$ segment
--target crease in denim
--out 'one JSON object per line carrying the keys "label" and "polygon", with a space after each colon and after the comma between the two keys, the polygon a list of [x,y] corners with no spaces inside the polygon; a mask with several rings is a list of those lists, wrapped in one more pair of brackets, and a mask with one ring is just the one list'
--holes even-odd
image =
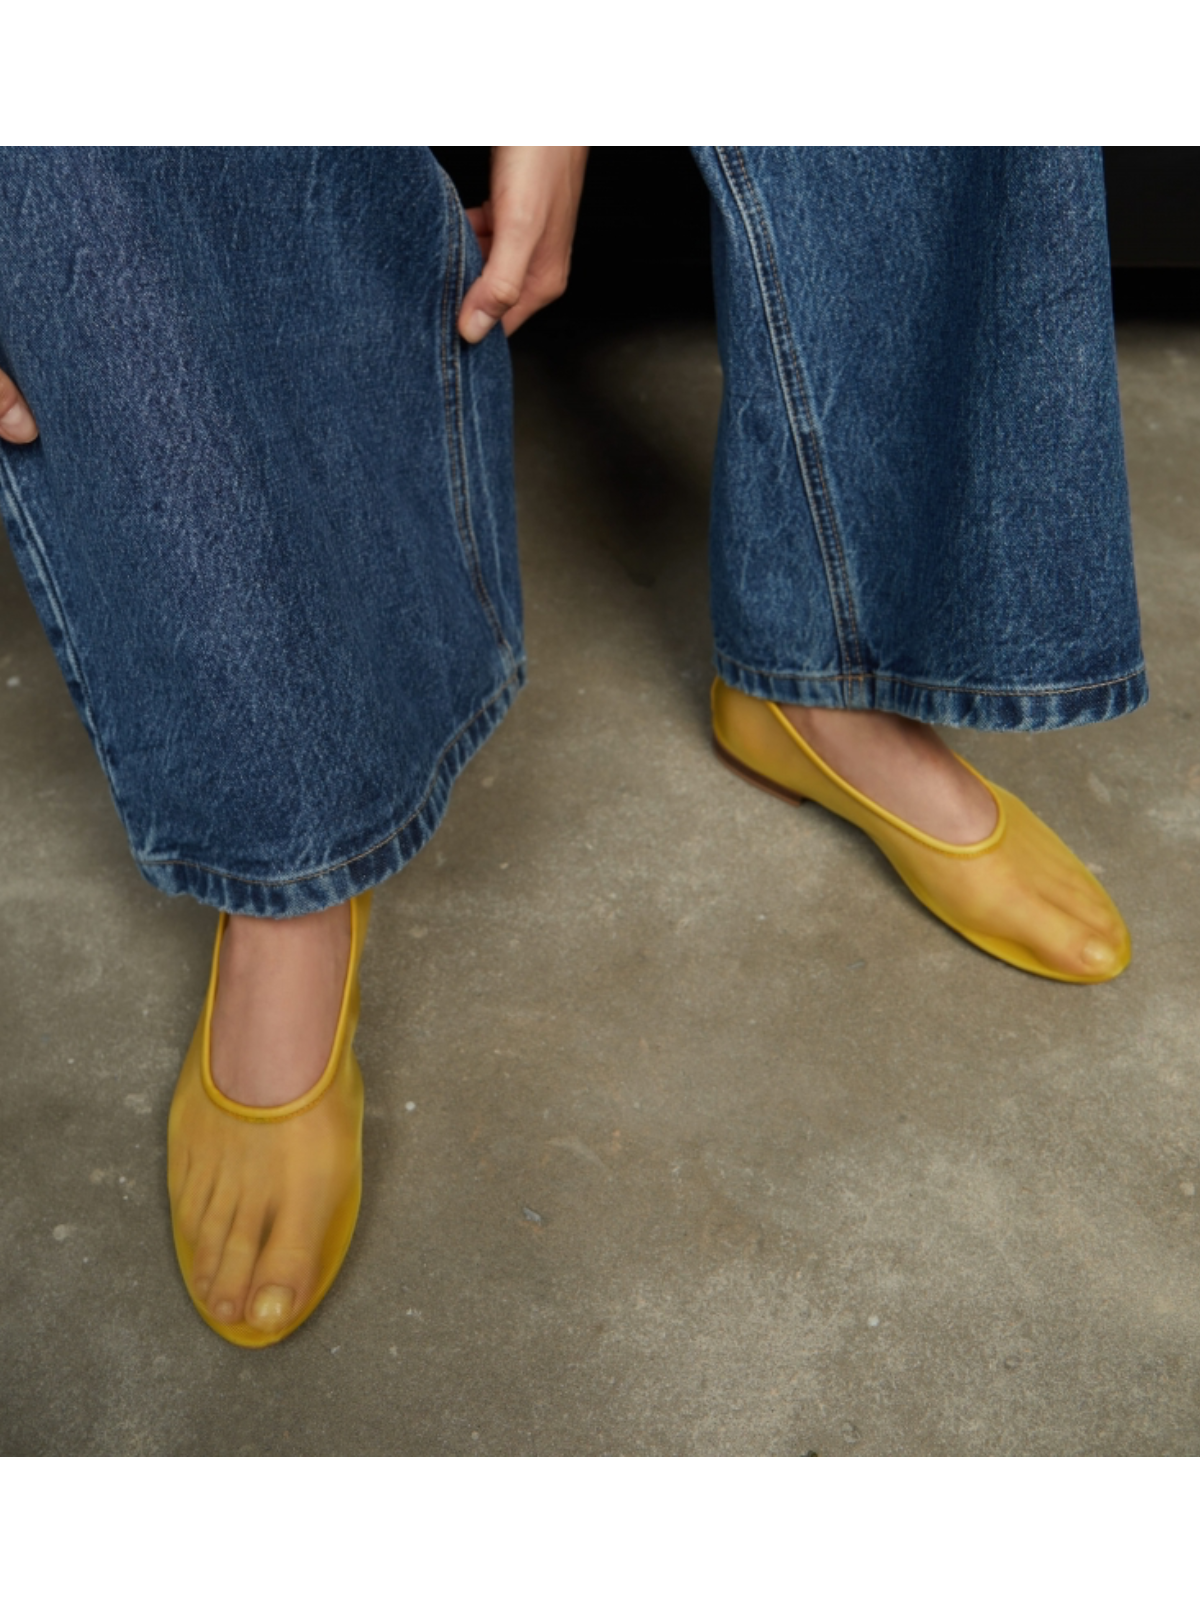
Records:
{"label": "crease in denim", "polygon": [[465,274],[465,215],[449,176],[443,173],[443,187],[446,204],[448,257],[441,311],[441,367],[445,402],[449,477],[456,522],[477,596],[495,635],[508,673],[514,669],[516,660],[484,580],[478,542],[472,518],[463,411],[463,380],[461,358],[461,341],[457,331],[456,314],[463,297]]}
{"label": "crease in denim", "polygon": [[[820,544],[843,667],[850,669],[843,675],[851,682],[862,673],[862,654],[846,558],[822,459],[818,429],[787,308],[765,208],[749,172],[741,147],[714,147],[740,214],[754,263],[781,392],[812,519]],[[805,426],[801,426],[798,409],[803,411]]]}

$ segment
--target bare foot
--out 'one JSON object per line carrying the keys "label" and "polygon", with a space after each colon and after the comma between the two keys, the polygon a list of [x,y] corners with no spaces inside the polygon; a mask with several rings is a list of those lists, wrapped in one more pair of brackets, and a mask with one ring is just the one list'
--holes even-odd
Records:
{"label": "bare foot", "polygon": [[314,914],[276,920],[231,915],[222,944],[219,981],[212,1023],[212,1071],[214,1083],[231,1099],[243,1105],[261,1107],[285,1104],[305,1093],[324,1071],[333,1043],[349,959],[351,938],[349,905],[342,904]]}
{"label": "bare foot", "polygon": [[[1042,822],[1021,806],[1025,825],[1008,833],[1001,850],[971,859],[939,856],[926,848],[919,862],[919,877],[956,921],[1027,948],[1047,967],[1085,977],[1101,977],[1119,969],[1125,949],[1125,927],[1109,897]],[[998,818],[992,795],[955,757],[933,729],[893,714],[780,706],[782,712],[816,753],[847,783],[897,817],[943,843],[962,846],[982,842],[994,831]]]}
{"label": "bare foot", "polygon": [[[194,1045],[172,1108],[170,1180],[177,1225],[191,1252],[190,1286],[216,1321],[232,1325],[244,1321],[264,1334],[279,1331],[297,1319],[317,1291],[336,1216],[357,1206],[361,1081],[356,1068],[339,1074],[328,1092],[304,1113],[267,1123],[242,1119],[218,1107],[200,1087]],[[213,1082],[229,1099],[249,1108],[284,1105],[306,1092],[323,1074],[333,1047],[351,951],[351,906],[344,904],[319,913],[281,921],[231,917],[222,944],[212,1027],[211,1060]]]}
{"label": "bare foot", "polygon": [[779,707],[804,739],[846,782],[902,820],[945,843],[967,845],[983,841],[994,829],[998,820],[995,804],[986,788],[957,760],[933,728],[890,713],[818,709],[784,705]]}

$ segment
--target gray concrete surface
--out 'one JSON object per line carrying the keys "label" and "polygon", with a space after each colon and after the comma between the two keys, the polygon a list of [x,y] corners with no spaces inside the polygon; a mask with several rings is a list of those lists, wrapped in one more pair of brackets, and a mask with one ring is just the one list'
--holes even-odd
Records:
{"label": "gray concrete surface", "polygon": [[343,1275],[320,1312],[284,1346],[258,1354],[229,1348],[198,1322],[175,1275],[164,1192],[165,1110],[204,984],[212,914],[154,894],[136,875],[102,780],[6,551],[0,565],[0,1446],[8,1453],[1192,1453],[1200,1444],[1198,989],[1200,942],[1200,328],[1126,327],[1120,353],[1153,704],[1120,724],[1052,736],[961,736],[959,746],[1058,827],[1108,884],[1134,929],[1135,964],[1116,985],[1084,990],[1044,983],[987,960],[921,912],[859,835],[815,809],[789,810],[726,774],[707,748],[706,480],[720,381],[711,331],[671,327],[521,355],[519,471],[533,681],[506,724],[461,780],[445,827],[424,855],[377,896],[360,1044],[369,1087],[366,1207]]}

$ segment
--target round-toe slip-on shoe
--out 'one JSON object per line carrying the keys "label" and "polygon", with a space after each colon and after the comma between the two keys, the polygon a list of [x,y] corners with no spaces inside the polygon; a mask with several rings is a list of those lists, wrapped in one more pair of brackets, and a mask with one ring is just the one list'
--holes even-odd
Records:
{"label": "round-toe slip-on shoe", "polygon": [[[961,757],[955,757],[989,790],[997,809],[997,824],[987,839],[964,847],[939,841],[896,817],[848,784],[811,748],[776,704],[746,695],[717,679],[712,688],[713,748],[724,763],[744,779],[795,805],[810,799],[858,827],[878,845],[910,891],[933,914],[978,948],[1021,970],[1058,981],[1087,984],[1108,981],[1124,970],[1132,956],[1129,932],[1106,891],[1061,839],[1016,797],[988,781]],[[1048,966],[1027,946],[988,931],[989,913],[1012,878],[1017,860],[1025,882],[1043,873],[1049,882],[1072,882],[1111,911],[1121,932],[1114,945],[1104,940],[1113,957],[1093,974],[1080,974]],[[957,903],[952,910],[944,901],[945,886],[953,874]],[[963,873],[954,873],[954,863],[963,863]]]}
{"label": "round-toe slip-on shoe", "polygon": [[[211,1066],[211,1026],[217,988],[221,947],[228,919],[223,912],[218,927],[206,1000],[175,1090],[168,1128],[168,1172],[179,1179],[172,1182],[172,1224],[177,1260],[194,1307],[211,1329],[233,1344],[253,1349],[276,1343],[294,1331],[316,1308],[337,1276],[350,1244],[359,1211],[362,1187],[363,1080],[352,1046],[360,1005],[358,974],[369,918],[371,895],[368,891],[351,901],[351,949],[332,1051],[321,1076],[305,1094],[280,1106],[252,1107],[228,1099],[213,1081]],[[269,1224],[276,1201],[289,1192],[312,1201],[312,1185],[323,1186],[317,1201],[330,1215],[320,1250],[315,1289],[282,1326],[266,1332],[244,1320],[234,1324],[218,1321],[192,1286],[193,1246],[182,1234],[178,1213],[188,1169],[198,1163],[214,1187],[223,1178],[234,1183],[249,1173],[258,1209]]]}

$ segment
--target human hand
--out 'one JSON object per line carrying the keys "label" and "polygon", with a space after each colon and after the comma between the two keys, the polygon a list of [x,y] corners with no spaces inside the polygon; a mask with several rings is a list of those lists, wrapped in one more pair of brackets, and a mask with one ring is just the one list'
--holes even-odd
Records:
{"label": "human hand", "polygon": [[30,443],[38,437],[38,428],[32,413],[15,383],[4,372],[0,371],[0,438],[16,444]]}
{"label": "human hand", "polygon": [[483,254],[485,267],[464,297],[457,330],[467,342],[479,343],[499,320],[506,334],[510,335],[534,313],[560,296],[566,288],[574,233],[588,151],[586,147],[494,147],[492,154],[490,196],[485,203],[466,212]]}

